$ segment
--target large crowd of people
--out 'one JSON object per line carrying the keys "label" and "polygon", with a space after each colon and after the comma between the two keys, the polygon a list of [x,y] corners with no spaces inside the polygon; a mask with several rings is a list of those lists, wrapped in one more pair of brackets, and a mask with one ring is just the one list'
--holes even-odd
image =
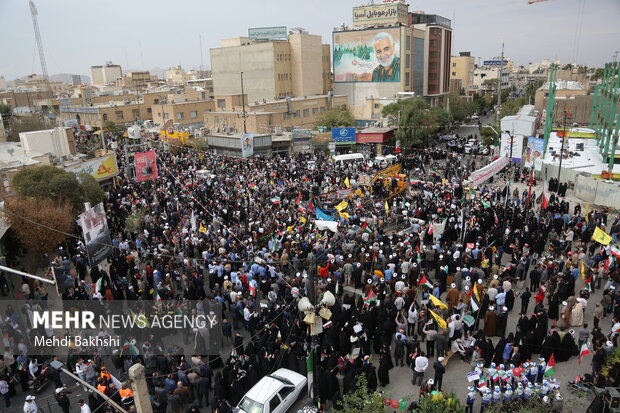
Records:
{"label": "large crowd of people", "polygon": [[[620,295],[614,291],[619,272],[610,248],[590,240],[596,227],[616,235],[618,224],[605,210],[571,211],[568,201],[554,195],[543,201],[542,191],[509,190],[502,175],[474,190],[464,182],[472,171],[489,162],[489,157],[458,155],[438,149],[407,150],[399,159],[407,188],[398,193],[398,175],[379,176],[368,187],[359,184],[377,175],[383,168],[362,163],[335,165],[324,154],[300,154],[290,158],[233,158],[182,148],[167,151],[156,149],[159,179],[140,184],[121,174],[107,190],[104,204],[112,237],[113,252],[105,269],[90,266],[83,241],[74,241],[69,249],[60,250],[54,263],[64,302],[72,300],[193,300],[223,307],[222,344],[225,351],[197,345],[198,336],[187,338],[194,351],[185,354],[180,346],[147,337],[137,339],[128,352],[126,344],[114,350],[109,362],[99,355],[104,349],[77,349],[66,365],[131,409],[134,395],[108,372],[106,365],[124,373],[137,361],[145,366],[149,395],[155,412],[203,411],[207,406],[220,413],[227,413],[260,378],[283,366],[306,376],[306,362],[311,343],[310,329],[297,305],[303,296],[322,298],[328,290],[337,298],[318,336],[316,386],[321,405],[328,410],[355,389],[364,373],[370,391],[389,386],[393,367],[407,365],[412,369],[412,394],[444,390],[443,377],[453,354],[480,373],[467,397],[466,404],[511,401],[538,395],[559,404],[561,397],[553,379],[543,380],[544,366],[551,358],[560,363],[578,355],[582,342],[593,342],[593,374],[601,373],[599,351],[615,347],[620,328],[604,332],[597,323],[608,314],[620,321]],[[28,379],[28,344],[20,337],[5,347],[3,371]],[[37,301],[48,295],[33,280],[24,280],[22,291],[26,297]],[[590,293],[601,288],[606,291],[602,303],[588,303]],[[594,308],[593,331],[583,317],[586,306]],[[93,410],[103,402],[94,392],[86,404]],[[0,386],[9,406],[11,394],[8,378]],[[520,313],[516,327],[507,322],[509,313]]]}

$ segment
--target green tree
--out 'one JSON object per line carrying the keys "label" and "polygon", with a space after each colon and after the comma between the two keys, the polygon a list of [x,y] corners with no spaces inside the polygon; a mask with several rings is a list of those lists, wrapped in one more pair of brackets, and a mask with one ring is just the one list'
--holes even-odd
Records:
{"label": "green tree", "polygon": [[595,72],[594,73],[591,77],[592,82],[593,81],[596,81],[600,79],[603,79],[604,75],[604,68],[596,68]]}
{"label": "green tree", "polygon": [[72,232],[75,220],[70,205],[49,199],[39,199],[31,197],[18,196],[6,202],[5,208],[9,222],[23,244],[26,248],[39,253],[45,253],[53,249],[66,240],[66,234]]}
{"label": "green tree", "polygon": [[356,390],[345,395],[344,396],[341,403],[336,405],[334,409],[335,413],[358,413],[362,412],[367,413],[384,413],[384,398],[378,391],[370,392],[367,385],[367,379],[365,374],[361,374],[358,378]]}
{"label": "green tree", "polygon": [[124,132],[127,128],[122,125],[119,125],[112,121],[105,121],[103,124],[103,129],[109,131],[107,132],[116,133]]}
{"label": "green tree", "polygon": [[455,93],[449,93],[446,97],[446,102],[448,102],[448,108],[450,113],[455,121],[463,122],[465,120],[476,112],[476,105],[471,101],[469,101],[460,96]]}
{"label": "green tree", "polygon": [[12,112],[11,108],[9,105],[0,103],[0,114],[4,120],[8,119]]}
{"label": "green tree", "polygon": [[66,202],[76,211],[82,210],[84,202],[99,203],[103,198],[103,193],[101,188],[97,189],[98,185],[90,175],[86,176],[82,175],[80,181],[75,174],[50,165],[45,165],[37,167],[25,169],[18,172],[13,179],[13,185],[18,194],[28,197],[32,197],[38,199],[47,199],[59,202]]}
{"label": "green tree", "polygon": [[355,125],[355,119],[351,112],[346,108],[334,108],[323,111],[318,117],[315,125],[318,127],[320,126],[329,128],[338,127],[347,127]]}
{"label": "green tree", "polygon": [[382,110],[382,115],[388,119],[388,123],[392,126],[398,126],[395,138],[400,140],[403,147],[424,147],[432,144],[432,134],[450,125],[452,121],[451,115],[442,109],[430,109],[429,105],[421,98],[403,100],[385,106]]}

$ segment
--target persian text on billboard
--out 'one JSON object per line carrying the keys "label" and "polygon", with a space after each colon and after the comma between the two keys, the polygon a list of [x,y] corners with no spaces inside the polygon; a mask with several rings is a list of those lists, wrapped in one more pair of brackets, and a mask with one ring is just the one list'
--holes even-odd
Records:
{"label": "persian text on billboard", "polygon": [[333,57],[334,61],[334,74],[336,82],[400,82],[401,76],[400,43],[400,28],[391,28],[389,29],[380,29],[340,32],[334,33],[333,41],[334,47]]}
{"label": "persian text on billboard", "polygon": [[158,172],[155,151],[148,151],[146,152],[140,152],[134,154],[134,160],[136,175],[136,180],[139,182],[143,182],[154,179],[158,179]]}
{"label": "persian text on billboard", "polygon": [[248,36],[250,40],[270,40],[287,39],[287,26],[281,26],[279,27],[250,28],[248,30]]}

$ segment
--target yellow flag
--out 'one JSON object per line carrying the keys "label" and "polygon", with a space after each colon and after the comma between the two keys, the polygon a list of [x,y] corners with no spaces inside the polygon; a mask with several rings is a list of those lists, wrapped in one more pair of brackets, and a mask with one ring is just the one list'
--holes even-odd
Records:
{"label": "yellow flag", "polygon": [[430,314],[431,314],[438,324],[439,327],[442,328],[447,328],[447,324],[443,318],[442,318],[431,310],[429,309]]}
{"label": "yellow flag", "polygon": [[435,296],[431,294],[429,297],[433,304],[437,307],[441,308],[448,309],[448,308],[447,304],[446,304],[439,299],[435,297]]}
{"label": "yellow flag", "polygon": [[292,233],[294,228],[294,224],[292,225],[288,227],[287,226],[287,231],[288,233]]}
{"label": "yellow flag", "polygon": [[583,261],[582,260],[580,271],[582,280],[585,280],[585,265]]}
{"label": "yellow flag", "polygon": [[344,186],[345,184],[346,188],[350,188],[350,182],[348,177],[346,177],[344,181]]}
{"label": "yellow flag", "polygon": [[589,222],[589,217],[590,207],[589,203],[586,203],[585,210],[585,218],[586,222]]}
{"label": "yellow flag", "polygon": [[342,202],[335,206],[335,208],[339,213],[348,207],[348,203],[346,201],[342,201]]}
{"label": "yellow flag", "polygon": [[302,223],[306,223],[307,221],[307,219],[305,217],[301,216],[299,218]]}
{"label": "yellow flag", "polygon": [[202,233],[206,233],[207,231],[205,227],[203,225],[201,221],[199,228],[199,231]]}
{"label": "yellow flag", "polygon": [[346,219],[351,217],[350,216],[348,213],[344,212],[339,212],[339,214],[342,218]]}
{"label": "yellow flag", "polygon": [[597,242],[603,245],[609,245],[612,239],[612,237],[598,227],[597,226],[592,236],[592,239]]}
{"label": "yellow flag", "polygon": [[389,206],[387,201],[385,201],[385,207],[386,213],[389,213]]}
{"label": "yellow flag", "polygon": [[362,190],[361,189],[357,189],[355,192],[355,194],[356,194],[360,197],[364,197],[364,194]]}

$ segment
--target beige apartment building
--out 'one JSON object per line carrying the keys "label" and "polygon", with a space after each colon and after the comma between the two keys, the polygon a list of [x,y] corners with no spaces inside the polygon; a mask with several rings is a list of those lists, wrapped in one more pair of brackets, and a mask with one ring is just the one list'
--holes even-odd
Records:
{"label": "beige apartment building", "polygon": [[322,45],[321,36],[302,33],[288,35],[288,40],[251,41],[248,37],[242,37],[222,40],[220,48],[215,48],[210,50],[214,96],[238,95],[242,93],[241,72],[243,72],[243,91],[249,103],[257,104],[281,98],[326,94],[331,83],[330,60],[329,45]]}
{"label": "beige apartment building", "polygon": [[[246,105],[246,127],[248,132],[259,133],[270,133],[280,130],[289,130],[293,128],[310,128],[315,125],[318,115],[329,108],[347,107],[348,97],[340,95],[316,95],[314,96],[301,97],[255,103],[251,102]],[[230,132],[228,133],[243,132],[244,128],[241,94],[232,96],[216,96],[214,111],[205,113],[203,125],[213,133]]]}
{"label": "beige apartment building", "polygon": [[188,126],[193,125],[198,126],[202,126],[207,113],[214,111],[216,103],[212,100],[203,100],[201,101],[192,101],[173,103],[166,103],[154,104],[152,107],[152,118],[154,122],[163,126],[170,126],[177,124],[184,126]]}
{"label": "beige apartment building", "polygon": [[123,77],[122,73],[122,69],[120,65],[113,64],[112,62],[108,61],[105,65],[101,66],[91,66],[91,83],[95,85],[102,85],[111,83],[115,83],[119,79]]}
{"label": "beige apartment building", "polygon": [[470,52],[460,52],[458,56],[452,56],[451,60],[450,77],[450,91],[459,94],[469,95],[473,84],[475,64],[475,59]]}

